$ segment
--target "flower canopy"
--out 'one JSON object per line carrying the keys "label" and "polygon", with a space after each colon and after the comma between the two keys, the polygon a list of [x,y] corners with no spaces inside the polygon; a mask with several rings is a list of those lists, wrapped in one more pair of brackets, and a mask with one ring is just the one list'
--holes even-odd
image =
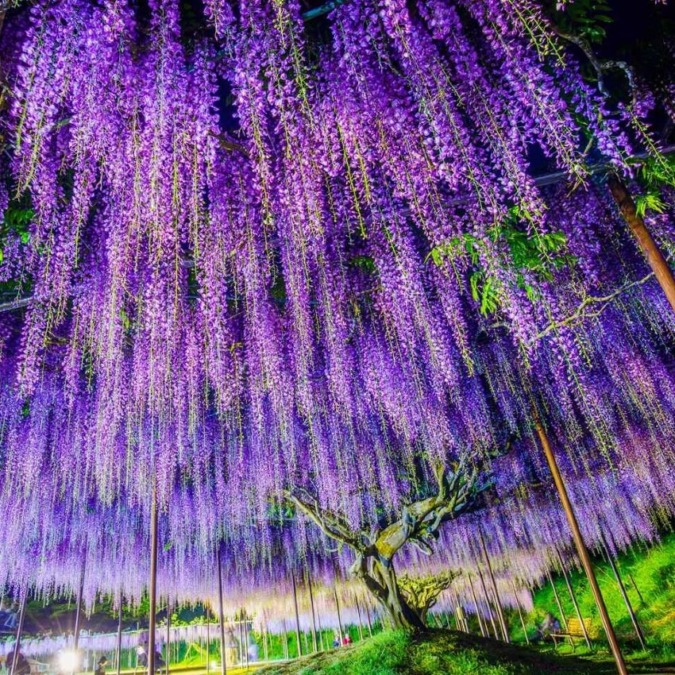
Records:
{"label": "flower canopy", "polygon": [[[83,561],[96,572],[85,583],[89,603],[100,592],[140,599],[147,580],[151,495],[156,487],[160,510],[160,592],[182,598],[209,595],[216,550],[223,552],[229,592],[287,584],[291,570],[333,575],[330,544],[282,502],[288,485],[311,487],[325,504],[365,527],[380,525],[405,501],[426,489],[429,459],[449,462],[467,452],[479,458],[496,482],[481,511],[446,527],[433,560],[407,553],[410,566],[472,566],[479,557],[476,524],[482,522],[491,552],[522,581],[538,580],[568,537],[531,424],[533,405],[542,411],[591,545],[604,529],[616,547],[657,536],[657,525],[674,513],[675,388],[672,369],[675,320],[594,167],[634,176],[633,154],[649,150],[649,161],[669,170],[648,127],[653,106],[673,107],[642,90],[628,105],[613,105],[584,78],[535,0],[361,0],[342,3],[318,22],[305,22],[297,0],[205,0],[206,18],[191,29],[175,0],[38,1],[8,13],[0,40],[4,100],[1,121],[0,206],[6,213],[1,236],[0,393],[0,510],[6,517],[0,544],[0,582],[49,594],[77,586]],[[673,250],[673,191],[648,225],[665,251]]]}

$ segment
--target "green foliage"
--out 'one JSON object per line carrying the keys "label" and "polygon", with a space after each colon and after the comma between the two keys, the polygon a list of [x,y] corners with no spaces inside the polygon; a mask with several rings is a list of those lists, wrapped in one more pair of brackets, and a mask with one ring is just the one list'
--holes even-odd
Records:
{"label": "green foliage", "polygon": [[369,273],[372,273],[376,271],[376,268],[374,260],[372,257],[364,255],[356,255],[349,259],[349,265],[357,268]]}
{"label": "green foliage", "polygon": [[19,204],[13,203],[8,206],[4,214],[2,222],[0,225],[0,265],[4,259],[3,244],[8,234],[13,233],[19,236],[23,244],[27,244],[30,238],[29,226],[34,216],[33,210],[29,207]]}
{"label": "green foliage", "polygon": [[558,0],[551,0],[545,4],[548,13],[560,30],[577,36],[592,44],[600,44],[606,37],[608,24],[612,23],[611,6],[606,0],[575,0],[566,4],[565,9],[557,10]]}
{"label": "green foliage", "polygon": [[[555,270],[573,264],[576,260],[566,252],[566,236],[561,232],[540,233],[526,231],[521,224],[527,216],[517,207],[512,207],[507,218],[500,224],[491,228],[488,234],[493,243],[505,245],[509,258],[508,262],[515,274],[519,287],[523,289],[532,302],[536,302],[538,297],[537,289],[525,279],[526,273],[540,281],[549,281],[553,279]],[[462,257],[467,257],[471,268],[468,278],[469,288],[472,298],[479,304],[481,313],[487,315],[496,313],[501,306],[499,281],[484,268],[481,261],[485,243],[471,234],[466,233],[451,239],[448,243],[440,245],[432,249],[429,255],[436,265],[441,266],[447,261],[452,263]]]}
{"label": "green foliage", "polygon": [[635,199],[636,209],[639,216],[644,217],[648,212],[663,213],[667,207],[662,192],[664,187],[675,188],[675,156],[656,154],[641,162],[638,168],[637,179],[642,191]]}

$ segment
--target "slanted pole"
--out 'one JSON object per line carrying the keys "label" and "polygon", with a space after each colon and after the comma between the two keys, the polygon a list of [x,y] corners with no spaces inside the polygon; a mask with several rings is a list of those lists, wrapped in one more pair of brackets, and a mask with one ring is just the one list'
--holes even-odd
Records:
{"label": "slanted pole", "polygon": [[370,638],[373,634],[372,625],[369,607],[367,600],[364,604],[364,606],[366,614],[367,624]]}
{"label": "slanted pole", "polygon": [[477,566],[477,570],[488,614],[488,617],[492,627],[495,639],[499,640],[499,632],[498,632],[493,613],[484,578],[479,566]]}
{"label": "slanted pole", "polygon": [[247,671],[249,666],[249,643],[248,620],[248,615],[245,609],[243,610],[244,616],[244,638],[245,660]]}
{"label": "slanted pole", "polygon": [[569,595],[570,595],[581,629],[584,635],[584,638],[588,648],[592,648],[589,634],[584,623],[578,603],[561,555],[559,550],[556,547],[556,551],[562,574],[565,580]]}
{"label": "slanted pole", "polygon": [[503,612],[500,598],[497,586],[496,581],[484,538],[483,529],[480,524],[478,530],[485,563],[487,567],[495,599],[497,613],[504,640],[506,643],[510,643],[510,639]]}
{"label": "slanted pole", "polygon": [[208,608],[205,608],[206,612],[206,654],[207,664],[206,669],[207,673],[210,673],[210,621],[209,612]]}
{"label": "slanted pole", "polygon": [[567,631],[567,619],[562,607],[561,601],[555,585],[551,575],[550,570],[547,570],[547,577],[553,591],[554,596],[561,618],[562,623],[565,630]]}
{"label": "slanted pole", "polygon": [[643,650],[647,648],[645,637],[629,598],[624,584],[614,560],[607,545],[604,537],[601,532],[600,536],[602,545],[606,554],[608,561],[616,580],[625,605],[637,636]]}
{"label": "slanted pole", "polygon": [[308,567],[306,570],[306,583],[308,588],[311,612],[312,620],[312,648],[314,653],[316,653],[318,648],[317,641],[317,636],[316,615],[311,579]]}
{"label": "slanted pole", "polygon": [[79,641],[81,626],[81,618],[82,600],[84,588],[85,572],[85,563],[86,559],[83,555],[79,585],[76,606],[76,611],[74,631],[74,651],[78,653],[79,647]]}
{"label": "slanted pole", "polygon": [[289,650],[288,641],[287,628],[285,619],[282,619],[283,640],[283,644],[284,656],[285,660],[289,660]]}
{"label": "slanted pole", "polygon": [[166,659],[166,675],[169,675],[170,671],[171,651],[171,638],[170,634],[171,624],[171,603],[167,598],[167,626]]}
{"label": "slanted pole", "polygon": [[335,603],[336,603],[338,623],[338,627],[340,642],[342,645],[343,637],[342,624],[340,604],[337,591],[337,579],[336,577],[333,590],[334,594]]}
{"label": "slanted pole", "polygon": [[632,584],[634,589],[639,597],[640,601],[643,605],[646,604],[644,599],[632,575],[633,574],[628,573],[628,576]]}
{"label": "slanted pole", "polygon": [[635,203],[623,181],[615,174],[611,174],[608,179],[608,187],[624,219],[635,237],[637,242],[672,308],[675,312],[675,278],[672,271],[646,226],[643,218],[639,216]]}
{"label": "slanted pole", "polygon": [[22,594],[21,598],[19,614],[19,618],[16,631],[16,636],[14,648],[12,664],[10,672],[10,675],[15,675],[16,664],[18,653],[19,655],[25,616],[25,610],[28,592],[28,586],[26,585]]}
{"label": "slanted pole", "polygon": [[489,637],[486,631],[481,614],[477,598],[473,584],[472,579],[470,573],[468,576],[472,597],[476,611],[477,618],[482,637]]}
{"label": "slanted pole", "polygon": [[219,546],[217,554],[218,593],[219,595],[219,625],[221,645],[221,675],[226,675],[227,671],[226,658],[226,646],[225,635],[224,612],[223,592],[222,573],[222,558],[221,549]]}
{"label": "slanted pole", "polygon": [[620,675],[628,675],[628,671],[602,595],[593,569],[589,553],[584,541],[573,507],[569,498],[565,484],[549,441],[548,436],[535,409],[533,417],[536,432],[545,455],[567,518],[578,554],[590,585],[615,662]]}
{"label": "slanted pole", "polygon": [[266,622],[262,625],[263,648],[264,660],[267,661],[269,660],[269,656],[268,639],[269,635]]}
{"label": "slanted pole", "polygon": [[295,618],[296,628],[297,656],[300,657],[302,656],[301,640],[301,635],[299,615],[298,601],[297,592],[297,587],[294,572],[291,570],[292,585],[294,605]]}
{"label": "slanted pole", "polygon": [[118,619],[118,625],[116,649],[116,671],[117,675],[120,675],[121,671],[121,659],[122,637],[122,628],[123,620],[122,622],[123,612],[123,595],[120,590],[119,600]]}
{"label": "slanted pole", "polygon": [[353,595],[356,606],[358,618],[358,625],[359,641],[363,641],[362,618],[359,601],[355,594]]}
{"label": "slanted pole", "polygon": [[151,545],[150,568],[149,599],[149,624],[148,647],[148,675],[154,675],[156,668],[156,622],[157,578],[158,542],[158,520],[157,497],[156,485],[153,484],[152,494],[151,513],[150,544]]}
{"label": "slanted pole", "polygon": [[526,643],[529,646],[530,643],[524,619],[520,602],[518,596],[516,585],[514,580],[512,578],[511,582],[513,590],[515,600],[518,612]]}

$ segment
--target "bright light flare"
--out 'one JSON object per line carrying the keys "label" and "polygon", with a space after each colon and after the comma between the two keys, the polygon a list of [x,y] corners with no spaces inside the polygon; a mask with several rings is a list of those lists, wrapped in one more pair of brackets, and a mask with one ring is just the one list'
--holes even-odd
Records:
{"label": "bright light flare", "polygon": [[81,660],[81,653],[75,650],[68,650],[60,653],[58,658],[60,671],[66,673],[73,673],[79,671]]}

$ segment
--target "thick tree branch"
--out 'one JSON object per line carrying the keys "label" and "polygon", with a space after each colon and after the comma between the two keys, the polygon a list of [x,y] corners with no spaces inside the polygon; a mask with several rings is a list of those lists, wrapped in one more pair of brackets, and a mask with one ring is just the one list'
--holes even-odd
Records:
{"label": "thick tree branch", "polygon": [[642,285],[654,277],[653,272],[644,277],[633,282],[626,283],[613,292],[605,296],[586,296],[574,312],[562,320],[550,323],[543,330],[536,334],[532,340],[533,342],[542,339],[563,326],[570,326],[590,318],[597,318],[611,303],[625,292],[635,287]]}
{"label": "thick tree branch", "polygon": [[637,89],[635,73],[632,67],[625,61],[606,59],[600,59],[595,53],[587,40],[579,36],[566,32],[553,25],[554,32],[561,38],[577,46],[584,54],[595,71],[597,78],[597,85],[598,89],[604,96],[609,97],[610,93],[605,84],[605,74],[612,70],[621,70],[624,74],[628,83],[632,98],[635,99]]}
{"label": "thick tree branch", "polygon": [[321,506],[316,498],[303,488],[295,488],[285,492],[285,496],[301,511],[306,515],[328,536],[348,546],[357,552],[365,549],[363,539],[365,535],[363,532],[355,532],[346,520],[339,515]]}

